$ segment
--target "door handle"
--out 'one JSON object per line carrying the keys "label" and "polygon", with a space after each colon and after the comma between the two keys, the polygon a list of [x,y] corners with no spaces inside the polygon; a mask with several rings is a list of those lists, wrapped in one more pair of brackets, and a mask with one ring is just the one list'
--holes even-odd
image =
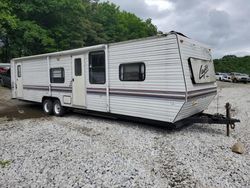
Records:
{"label": "door handle", "polygon": [[72,82],[74,82],[74,78],[73,77]]}

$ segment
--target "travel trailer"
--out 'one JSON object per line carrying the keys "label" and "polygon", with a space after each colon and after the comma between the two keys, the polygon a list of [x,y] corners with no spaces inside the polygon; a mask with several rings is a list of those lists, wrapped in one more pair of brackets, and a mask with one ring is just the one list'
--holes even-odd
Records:
{"label": "travel trailer", "polygon": [[109,44],[105,44],[58,52],[32,56],[16,58],[11,61],[11,71],[12,97],[17,99],[38,102],[43,105],[43,110],[48,114],[53,114],[57,116],[62,116],[67,108],[73,108],[82,109],[88,111],[103,112],[112,115],[119,115],[130,117],[169,123],[174,123],[204,111],[215,97],[217,90],[214,67],[210,48],[187,37],[180,33],[174,32],[158,36]]}

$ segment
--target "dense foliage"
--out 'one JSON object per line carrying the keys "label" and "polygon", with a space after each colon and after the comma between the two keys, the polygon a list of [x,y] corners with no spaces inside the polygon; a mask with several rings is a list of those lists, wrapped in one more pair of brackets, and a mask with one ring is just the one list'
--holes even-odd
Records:
{"label": "dense foliage", "polygon": [[216,72],[236,72],[245,73],[250,75],[250,56],[240,57],[238,57],[234,55],[227,55],[220,59],[216,59],[214,60],[215,68]]}
{"label": "dense foliage", "polygon": [[97,0],[14,0],[0,0],[0,61],[5,62],[9,61],[11,58],[23,56],[70,49],[97,44],[114,42],[150,36],[157,34],[157,28],[152,24],[150,18],[144,21],[135,15],[121,10],[114,4],[107,2],[101,3]]}

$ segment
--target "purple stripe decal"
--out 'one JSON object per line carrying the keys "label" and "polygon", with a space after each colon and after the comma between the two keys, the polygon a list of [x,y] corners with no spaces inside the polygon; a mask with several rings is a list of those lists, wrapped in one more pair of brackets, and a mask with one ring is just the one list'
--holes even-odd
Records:
{"label": "purple stripe decal", "polygon": [[47,86],[40,86],[36,85],[38,86],[30,85],[23,85],[23,89],[34,90],[49,90],[49,87]]}
{"label": "purple stripe decal", "polygon": [[161,95],[148,94],[140,93],[124,93],[114,92],[110,92],[111,95],[119,95],[134,96],[138,96],[147,97],[160,98],[175,99],[181,100],[185,100],[185,96],[177,96],[171,95],[173,96]]}
{"label": "purple stripe decal", "polygon": [[52,92],[59,92],[72,93],[72,90],[68,90],[56,89],[52,89]]}
{"label": "purple stripe decal", "polygon": [[56,87],[52,86],[51,89],[53,91],[67,91],[72,92],[72,88],[68,87]]}
{"label": "purple stripe decal", "polygon": [[[110,89],[110,92],[108,92],[112,95],[122,95],[133,96],[152,97],[159,98],[178,99],[185,99],[185,92],[178,92],[170,91],[172,92],[164,91],[159,92],[156,90],[140,90],[122,89]],[[210,95],[218,93],[216,92],[218,91],[214,88],[207,88],[209,89],[196,90],[196,92],[192,91],[190,92],[193,94],[189,94],[187,98],[189,99],[197,97]],[[87,93],[100,94],[106,94],[106,89],[104,88],[87,88]],[[149,92],[144,92],[146,91],[151,91]],[[170,94],[171,92],[171,96]]]}
{"label": "purple stripe decal", "polygon": [[[138,93],[136,92],[143,93],[149,93],[164,94],[168,94],[181,95],[185,95],[186,93],[187,92],[175,91],[170,91],[154,90],[145,90],[129,89],[122,89],[110,88],[110,91],[114,91],[127,92]],[[218,89],[216,87],[212,87],[210,88],[202,89],[198,90],[188,91],[188,94],[193,94],[203,92],[207,92],[213,90],[213,91]],[[98,91],[102,92],[100,91],[106,92],[106,88],[87,88],[88,91]]]}
{"label": "purple stripe decal", "polygon": [[[139,93],[148,93],[163,94],[170,94],[185,95],[185,92],[174,91],[170,91],[154,90],[145,90],[139,89],[141,90],[131,89],[120,89],[110,88],[109,91],[116,92],[124,92]],[[106,88],[87,88],[88,91],[101,91],[106,92]]]}
{"label": "purple stripe decal", "polygon": [[183,95],[187,94],[184,92],[174,91],[170,91],[154,90],[144,90],[128,89],[109,89],[112,91],[120,91],[133,92],[148,93],[164,94],[172,94]]}
{"label": "purple stripe decal", "polygon": [[189,94],[194,93],[205,91],[213,90],[217,90],[217,87],[212,87],[210,88],[202,89],[196,90],[188,91],[188,94],[191,93]]}
{"label": "purple stripe decal", "polygon": [[[106,92],[104,91],[99,91],[87,90],[87,93],[95,93],[106,94]],[[111,92],[110,91],[110,93],[111,93]]]}
{"label": "purple stripe decal", "polygon": [[[170,91],[150,90],[146,90],[126,89],[113,89],[111,88],[109,92],[114,95],[120,95],[135,96],[150,97],[159,98],[178,99],[185,100],[185,92],[175,91]],[[211,88],[202,89],[198,90],[190,91],[189,90],[187,98],[189,99],[197,97],[215,94],[217,93],[217,87],[213,87]],[[51,90],[55,92],[55,91],[60,92],[72,92],[72,87],[60,86],[51,86]],[[100,94],[105,94],[106,96],[106,88],[87,88],[87,93]],[[24,89],[43,90],[49,90],[49,86],[28,85],[24,85],[23,87]]]}
{"label": "purple stripe decal", "polygon": [[87,90],[94,90],[97,91],[95,90],[102,91],[106,91],[106,88],[87,88]]}
{"label": "purple stripe decal", "polygon": [[[158,98],[162,98],[177,99],[181,99],[185,100],[185,96],[171,95],[160,95],[145,93],[139,93],[123,92],[114,92],[110,91],[110,94],[113,95],[119,95],[134,96],[150,97]],[[106,94],[106,92],[100,91],[93,91],[87,90],[87,93],[100,94]]]}
{"label": "purple stripe decal", "polygon": [[201,97],[212,95],[216,95],[217,93],[217,91],[213,91],[205,93],[203,93],[194,95],[190,95],[189,94],[188,99],[190,99],[198,97],[200,98]]}
{"label": "purple stripe decal", "polygon": [[[24,84],[23,89],[34,90],[43,90],[47,91],[49,90],[49,86],[45,86],[31,85],[25,85]],[[54,91],[68,92],[72,92],[72,87],[56,86],[51,86],[51,90]]]}
{"label": "purple stripe decal", "polygon": [[40,88],[29,88],[25,87],[22,89],[31,90],[35,90],[44,91],[48,91],[48,89]]}

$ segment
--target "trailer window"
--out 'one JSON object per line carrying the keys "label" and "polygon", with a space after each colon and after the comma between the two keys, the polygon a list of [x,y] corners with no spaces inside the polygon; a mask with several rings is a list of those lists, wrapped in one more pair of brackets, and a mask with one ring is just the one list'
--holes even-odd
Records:
{"label": "trailer window", "polygon": [[17,68],[17,75],[20,79],[21,75],[21,65],[18,65]]}
{"label": "trailer window", "polygon": [[82,74],[82,65],[81,58],[76,58],[74,63],[75,69],[75,76],[81,76]]}
{"label": "trailer window", "polygon": [[51,68],[50,71],[50,79],[51,83],[64,83],[65,77],[64,68]]}
{"label": "trailer window", "polygon": [[121,81],[144,81],[145,79],[145,73],[146,71],[145,64],[141,62],[139,63],[133,63],[121,64],[119,68],[119,77]]}
{"label": "trailer window", "polygon": [[105,73],[105,52],[103,51],[99,51],[97,52],[93,52],[89,53],[89,82],[92,84],[105,84],[106,80]]}

